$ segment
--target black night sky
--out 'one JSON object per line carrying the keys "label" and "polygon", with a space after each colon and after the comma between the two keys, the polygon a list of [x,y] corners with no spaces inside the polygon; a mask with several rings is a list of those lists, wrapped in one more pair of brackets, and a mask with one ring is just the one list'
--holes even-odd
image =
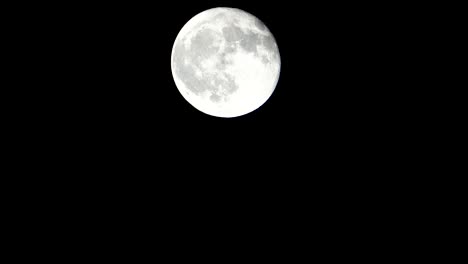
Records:
{"label": "black night sky", "polygon": [[[400,139],[407,136],[406,127],[394,123],[412,122],[418,118],[396,119],[407,114],[401,109],[410,85],[395,77],[412,72],[403,68],[397,50],[407,42],[391,37],[399,17],[391,11],[391,4],[358,1],[178,1],[118,1],[36,1],[32,3],[17,2],[19,15],[7,23],[20,25],[21,30],[15,31],[18,52],[5,49],[22,69],[12,88],[19,98],[5,113],[15,121],[4,128],[13,131],[14,136],[4,138],[15,147],[5,155],[16,162],[3,161],[13,169],[4,171],[4,178],[16,180],[19,185],[2,184],[4,190],[13,190],[11,195],[4,194],[5,200],[16,212],[3,215],[22,225],[19,229],[6,225],[20,241],[48,247],[40,254],[66,254],[70,257],[83,256],[89,251],[119,258],[132,246],[138,248],[138,254],[131,254],[132,264],[142,251],[151,252],[152,261],[167,247],[177,256],[186,254],[177,243],[200,246],[203,239],[219,242],[228,239],[257,251],[259,242],[276,251],[264,254],[275,257],[288,246],[315,258],[315,252],[326,248],[326,259],[335,256],[350,258],[348,253],[335,249],[334,243],[340,243],[351,252],[377,252],[371,247],[382,247],[376,240],[384,240],[401,231],[397,224],[406,225],[408,218],[392,215],[389,210],[402,210],[395,201],[411,188],[404,174],[408,172],[396,164],[410,164],[414,158]],[[198,13],[214,7],[235,7],[251,13],[264,22],[276,39],[281,57],[281,71],[277,87],[268,101],[256,111],[237,118],[219,118],[207,115],[195,109],[179,93],[171,74],[171,51],[177,35],[186,22]],[[408,206],[409,212],[418,207],[422,196]],[[20,247],[23,255],[37,257],[34,253]],[[56,241],[57,247],[44,243],[48,239]],[[297,253],[290,253],[283,259],[289,261]],[[369,241],[365,246],[355,242],[359,239]],[[20,235],[21,230],[34,239]],[[309,239],[320,246],[308,245]],[[210,230],[217,236],[207,236]]]}
{"label": "black night sky", "polygon": [[[249,182],[277,181],[293,184],[310,180],[323,180],[328,178],[309,176],[340,173],[360,168],[370,168],[380,162],[378,152],[383,144],[391,144],[392,138],[387,136],[390,129],[383,121],[389,112],[382,106],[388,103],[386,96],[390,83],[389,79],[382,77],[382,69],[377,62],[389,55],[389,50],[381,49],[379,44],[387,41],[378,33],[384,30],[383,25],[374,22],[384,13],[382,8],[363,3],[284,1],[164,1],[104,1],[95,1],[58,4],[37,4],[43,12],[35,16],[40,22],[30,24],[33,61],[32,67],[39,69],[35,77],[36,88],[30,94],[35,107],[28,115],[30,131],[35,131],[33,142],[38,145],[37,151],[50,153],[53,161],[65,171],[100,172],[110,174],[159,175],[155,179],[172,179],[171,174],[193,182],[195,175],[202,175],[207,181],[214,178],[237,182],[241,178]],[[172,78],[170,63],[171,50],[178,32],[189,19],[206,9],[225,6],[239,8],[256,16],[264,22],[276,38],[282,61],[280,78],[274,93],[264,105],[252,113],[236,118],[218,118],[201,113],[186,102],[177,89]]]}

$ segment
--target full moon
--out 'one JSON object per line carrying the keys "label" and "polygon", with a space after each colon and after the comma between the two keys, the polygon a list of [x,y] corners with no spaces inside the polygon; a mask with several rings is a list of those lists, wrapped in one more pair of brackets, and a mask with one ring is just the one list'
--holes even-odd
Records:
{"label": "full moon", "polygon": [[202,12],[196,15],[185,24],[177,36],[171,53],[171,70],[176,85],[180,93],[193,107],[206,114],[218,117],[235,117],[244,115],[257,109],[265,103],[274,91],[279,78],[281,63],[278,47],[275,39],[265,24],[253,15],[239,9],[231,8],[214,8]]}

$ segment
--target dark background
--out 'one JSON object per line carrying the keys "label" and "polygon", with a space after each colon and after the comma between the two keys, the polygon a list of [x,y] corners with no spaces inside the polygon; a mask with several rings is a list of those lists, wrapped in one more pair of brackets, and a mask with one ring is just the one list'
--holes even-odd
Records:
{"label": "dark background", "polygon": [[[14,149],[8,156],[15,159],[13,179],[20,183],[11,201],[25,200],[23,205],[15,208],[27,214],[24,226],[47,231],[44,226],[56,227],[64,239],[73,237],[105,243],[140,234],[152,234],[140,241],[148,241],[162,230],[170,233],[167,245],[175,245],[179,236],[188,235],[192,237],[188,244],[197,244],[205,229],[223,231],[213,241],[230,236],[245,240],[253,235],[280,244],[301,240],[280,238],[304,234],[303,239],[321,236],[320,244],[331,249],[336,240],[350,246],[368,230],[368,242],[378,239],[383,229],[390,233],[398,229],[397,223],[405,221],[388,212],[399,207],[395,202],[411,187],[402,175],[407,172],[399,166],[412,162],[410,150],[401,148],[400,137],[408,131],[394,125],[407,92],[395,76],[404,73],[398,60],[398,47],[406,44],[391,37],[400,13],[391,13],[392,6],[384,3],[337,1],[173,1],[169,2],[155,1],[70,1],[20,4],[21,15],[11,22],[23,26],[17,33],[17,62],[23,70],[14,85],[22,100],[8,111],[21,114],[12,127],[15,132]],[[255,15],[265,23],[277,40],[282,61],[281,75],[275,92],[261,108],[242,117],[227,119],[208,116],[193,108],[179,93],[172,79],[170,60],[172,45],[179,31],[187,21],[200,12],[218,6],[236,7]],[[31,225],[30,219],[37,219],[37,225]]]}
{"label": "dark background", "polygon": [[[31,105],[26,110],[25,140],[35,146],[33,156],[50,157],[47,165],[64,173],[155,175],[165,180],[176,176],[194,180],[197,175],[205,175],[208,179],[245,179],[259,183],[273,179],[293,185],[312,180],[330,180],[325,175],[338,175],[345,185],[349,183],[349,174],[387,173],[389,148],[397,142],[399,131],[391,126],[393,113],[398,110],[398,103],[393,104],[392,99],[399,88],[392,78],[399,70],[390,62],[399,43],[392,39],[389,25],[396,21],[387,18],[391,7],[384,4],[377,6],[369,3],[321,2],[302,3],[297,1],[279,2],[244,1],[150,2],[99,1],[98,2],[44,3],[24,6],[24,10],[35,14],[26,23],[26,40],[21,45],[32,73],[24,78],[32,84],[25,94]],[[217,118],[199,112],[182,97],[173,82],[170,65],[172,45],[179,31],[188,20],[200,12],[216,6],[236,7],[252,13],[264,22],[276,38],[282,61],[281,75],[276,90],[264,105],[252,113],[236,118]]]}

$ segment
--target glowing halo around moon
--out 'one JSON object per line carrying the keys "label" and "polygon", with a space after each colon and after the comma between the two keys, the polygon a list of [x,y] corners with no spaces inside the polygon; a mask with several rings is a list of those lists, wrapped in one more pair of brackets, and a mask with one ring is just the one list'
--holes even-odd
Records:
{"label": "glowing halo around moon", "polygon": [[193,107],[206,114],[219,117],[235,117],[244,115],[257,109],[267,101],[274,91],[279,78],[281,63],[278,47],[272,34],[266,26],[256,17],[242,10],[233,8],[214,8],[199,13],[187,22],[178,34],[173,46],[171,57],[171,70],[176,85],[180,93]]}

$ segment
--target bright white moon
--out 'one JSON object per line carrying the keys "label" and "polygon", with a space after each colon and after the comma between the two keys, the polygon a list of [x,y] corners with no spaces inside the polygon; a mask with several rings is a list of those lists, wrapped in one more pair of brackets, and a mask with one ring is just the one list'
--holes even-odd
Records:
{"label": "bright white moon", "polygon": [[219,117],[235,117],[247,114],[255,110],[265,103],[274,91],[279,78],[281,62],[277,44],[272,34],[262,22],[252,15],[239,9],[229,8],[213,8],[200,13],[187,22],[178,34],[172,50],[171,63],[172,74],[176,85],[181,94],[192,106],[206,114]]}

